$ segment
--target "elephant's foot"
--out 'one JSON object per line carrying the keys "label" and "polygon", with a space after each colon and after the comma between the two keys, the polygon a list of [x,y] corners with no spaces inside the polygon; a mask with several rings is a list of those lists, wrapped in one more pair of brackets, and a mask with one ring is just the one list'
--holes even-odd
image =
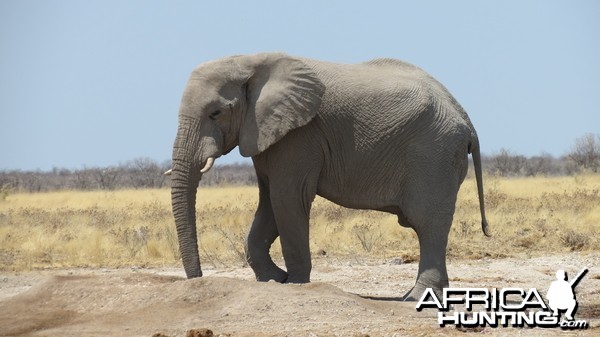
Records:
{"label": "elephant's foot", "polygon": [[268,270],[259,272],[255,270],[256,280],[262,282],[267,282],[273,280],[279,283],[284,283],[288,281],[288,274],[284,270],[274,265]]}
{"label": "elephant's foot", "polygon": [[304,259],[299,261],[295,261],[291,263],[289,260],[286,260],[286,268],[288,272],[288,278],[286,283],[290,283],[299,284],[310,283],[310,276],[312,268],[312,264],[310,258],[310,254]]}
{"label": "elephant's foot", "polygon": [[295,284],[299,284],[310,283],[310,276],[290,275],[286,281],[286,283]]}
{"label": "elephant's foot", "polygon": [[425,290],[426,289],[419,289],[416,287],[414,287],[406,293],[402,298],[402,301],[407,302],[414,302],[419,301],[423,294]]}
{"label": "elephant's foot", "polygon": [[415,302],[420,300],[425,292],[427,288],[432,288],[438,299],[442,299],[443,288],[448,286],[447,281],[444,286],[438,286],[426,285],[417,281],[414,287],[410,290],[402,297],[402,301],[409,302]]}

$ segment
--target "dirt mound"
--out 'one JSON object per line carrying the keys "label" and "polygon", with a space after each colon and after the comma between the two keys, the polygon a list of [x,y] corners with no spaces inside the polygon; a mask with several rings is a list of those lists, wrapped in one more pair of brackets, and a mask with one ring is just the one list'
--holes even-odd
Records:
{"label": "dirt mound", "polygon": [[[233,337],[244,336],[263,337],[270,336],[313,337],[339,336],[362,337],[432,335],[463,336],[467,333],[479,332],[494,336],[518,334],[537,336],[561,335],[566,332],[559,329],[484,328],[480,329],[457,329],[452,326],[441,328],[437,325],[437,310],[417,312],[414,303],[400,303],[397,296],[409,289],[414,282],[417,265],[343,261],[316,260],[312,277],[314,283],[303,285],[287,285],[255,282],[250,268],[207,269],[204,278],[185,280],[181,268],[165,270],[140,269],[130,270],[101,270],[87,269],[0,275],[0,336],[115,336],[172,337],[195,336]],[[556,269],[562,268],[573,274],[587,266],[591,271],[577,287],[578,310],[575,317],[590,321],[590,329],[575,332],[579,335],[597,335],[599,327],[600,253],[582,254],[567,254],[525,259],[497,259],[451,262],[451,287],[505,287],[538,288],[543,294],[555,278]]]}
{"label": "dirt mound", "polygon": [[[15,296],[4,302],[0,308],[0,325],[5,335],[83,336],[151,336],[158,333],[168,336],[182,336],[195,327],[211,327],[215,332],[237,336],[268,336],[305,331],[317,333],[365,329],[365,323],[375,329],[380,324],[389,324],[391,320],[413,318],[415,322],[434,326],[430,316],[415,312],[414,304],[369,300],[342,291],[334,286],[318,283],[303,285],[283,285],[272,282],[264,283],[220,277],[210,277],[188,280],[176,277],[141,274],[128,275],[84,276],[54,276],[25,293]],[[201,332],[197,331],[197,336],[208,335],[207,331]]]}

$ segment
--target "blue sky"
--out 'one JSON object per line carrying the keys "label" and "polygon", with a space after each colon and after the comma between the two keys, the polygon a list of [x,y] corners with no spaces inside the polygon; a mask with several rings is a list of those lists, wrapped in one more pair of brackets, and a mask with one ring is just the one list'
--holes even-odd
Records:
{"label": "blue sky", "polygon": [[[491,154],[505,148],[519,154],[536,155],[544,151],[558,157],[567,152],[575,139],[586,133],[600,133],[600,1],[536,1],[346,1],[128,1],[119,0],[55,1],[4,0],[0,2],[0,169],[47,170],[53,167],[75,168],[116,165],[138,157],[149,157],[160,162],[169,159],[176,130],[178,108],[183,88],[190,72],[197,64],[222,56],[270,51],[282,51],[294,55],[347,63],[360,62],[378,57],[391,57],[406,60],[425,69],[443,83],[467,110],[479,134],[483,153]],[[235,150],[216,163],[229,163],[243,160]]]}

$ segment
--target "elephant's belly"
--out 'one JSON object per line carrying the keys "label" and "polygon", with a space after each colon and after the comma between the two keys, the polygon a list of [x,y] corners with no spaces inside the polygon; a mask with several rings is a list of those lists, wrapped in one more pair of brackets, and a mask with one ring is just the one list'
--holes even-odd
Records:
{"label": "elephant's belly", "polygon": [[381,185],[373,184],[370,188],[358,189],[354,189],[362,184],[347,184],[343,186],[335,183],[335,180],[330,180],[323,176],[318,185],[317,194],[341,206],[356,209],[377,210],[397,215],[399,224],[405,227],[411,227],[410,223],[403,212],[401,204],[402,202],[400,194],[401,188],[397,181],[388,181],[388,184]]}
{"label": "elephant's belly", "polygon": [[397,189],[391,186],[375,186],[372,183],[370,187],[365,187],[369,184],[362,184],[357,182],[347,183],[338,183],[333,179],[328,179],[323,176],[318,185],[317,194],[339,205],[350,208],[357,209],[363,209],[380,210],[392,213],[397,214],[400,208],[400,202]]}

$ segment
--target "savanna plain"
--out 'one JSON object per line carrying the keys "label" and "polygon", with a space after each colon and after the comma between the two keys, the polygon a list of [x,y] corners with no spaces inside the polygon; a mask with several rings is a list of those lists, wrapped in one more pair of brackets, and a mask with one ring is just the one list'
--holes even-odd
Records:
{"label": "savanna plain", "polygon": [[[364,336],[457,335],[478,332],[494,335],[518,334],[531,335],[598,334],[600,311],[600,174],[563,177],[505,178],[489,175],[484,178],[487,214],[493,237],[485,237],[481,230],[477,193],[474,178],[467,178],[460,191],[448,247],[448,268],[451,287],[506,287],[537,288],[544,294],[559,268],[573,276],[586,266],[590,271],[577,286],[578,309],[576,317],[590,321],[589,329],[577,331],[554,329],[500,328],[462,329],[437,326],[437,311],[416,311],[413,305],[398,300],[414,283],[419,259],[417,238],[412,230],[399,226],[395,216],[379,212],[347,209],[317,197],[311,212],[311,247],[314,267],[311,285],[285,285],[255,282],[244,257],[243,242],[258,201],[257,187],[207,187],[198,190],[197,219],[200,252],[205,278],[186,281],[181,266],[168,189],[100,191],[64,191],[41,193],[1,193],[0,198],[0,336],[161,336],[210,335],[206,328],[213,330],[215,336]],[[277,240],[270,251],[276,263],[283,265],[280,246]]]}

